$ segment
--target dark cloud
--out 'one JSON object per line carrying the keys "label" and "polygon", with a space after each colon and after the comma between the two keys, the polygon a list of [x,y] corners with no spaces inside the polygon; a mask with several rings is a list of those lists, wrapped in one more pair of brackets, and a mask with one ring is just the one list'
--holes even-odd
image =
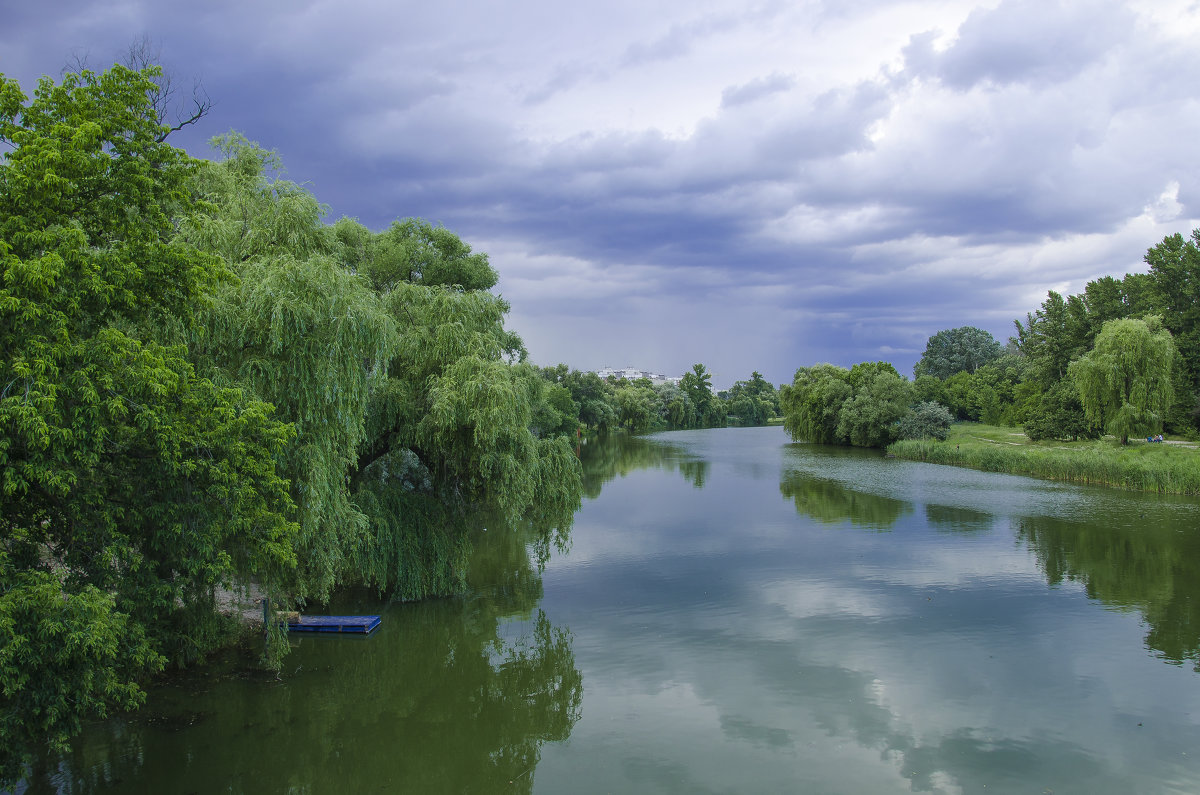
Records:
{"label": "dark cloud", "polygon": [[[597,7],[538,2],[503,8],[461,2],[403,8],[382,2],[151,3],[131,2],[22,5],[0,33],[0,68],[27,88],[81,52],[94,64],[119,58],[132,41],[149,34],[183,86],[198,76],[216,104],[209,118],[172,139],[204,157],[209,136],[233,128],[281,154],[289,178],[309,185],[333,216],[350,215],[376,229],[409,214],[432,219],[493,250],[503,289],[535,358],[680,370],[711,355],[722,371],[759,369],[778,382],[803,363],[888,358],[908,372],[931,334],[943,328],[982,323],[999,338],[1050,289],[1077,290],[1095,276],[1137,269],[1142,253],[1161,236],[1199,223],[1200,168],[1191,150],[1200,133],[1200,68],[1191,39],[1119,1],[1006,2],[950,16],[888,2],[690,6],[617,2]],[[563,304],[581,309],[564,325]]]}
{"label": "dark cloud", "polygon": [[1006,0],[994,9],[974,9],[959,29],[954,43],[943,53],[934,52],[935,33],[927,32],[913,36],[904,52],[907,64],[917,75],[934,76],[960,90],[982,82],[998,85],[1013,83],[1045,84],[1067,80],[1106,57],[1111,49],[1126,41],[1128,31],[1135,21],[1133,15],[1121,3],[1067,0]]}

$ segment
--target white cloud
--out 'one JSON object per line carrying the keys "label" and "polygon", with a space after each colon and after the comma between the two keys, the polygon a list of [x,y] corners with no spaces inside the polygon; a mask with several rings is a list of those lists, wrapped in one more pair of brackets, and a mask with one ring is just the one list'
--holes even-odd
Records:
{"label": "white cloud", "polygon": [[[773,381],[814,360],[852,360],[904,354],[937,330],[985,318],[1000,337],[1053,286],[1079,290],[1091,277],[1138,268],[1143,252],[1166,234],[1191,230],[1200,214],[1200,170],[1191,150],[1200,133],[1200,64],[1191,54],[1200,16],[1190,0],[1012,0],[921,2],[632,2],[566,5],[538,0],[509,7],[457,2],[400,9],[384,2],[196,6],[119,2],[89,4],[66,25],[39,6],[0,33],[8,68],[29,87],[37,73],[55,73],[76,47],[107,57],[146,31],[181,75],[200,74],[217,102],[212,129],[181,136],[190,142],[231,126],[282,152],[291,178],[306,182],[332,209],[378,227],[403,214],[440,220],[495,257],[516,326],[532,347],[572,362],[630,359],[645,340],[671,362],[705,357],[700,342],[723,352],[719,368],[733,372],[748,351],[776,362]],[[551,325],[565,301],[587,314],[566,327]]]}

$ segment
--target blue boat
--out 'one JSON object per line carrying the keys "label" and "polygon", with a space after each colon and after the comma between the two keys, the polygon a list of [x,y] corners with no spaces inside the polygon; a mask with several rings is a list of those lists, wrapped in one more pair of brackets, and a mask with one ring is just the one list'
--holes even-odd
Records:
{"label": "blue boat", "polygon": [[297,619],[288,621],[288,630],[294,632],[349,633],[362,634],[368,634],[378,627],[381,621],[381,617],[377,615],[367,616],[301,616]]}

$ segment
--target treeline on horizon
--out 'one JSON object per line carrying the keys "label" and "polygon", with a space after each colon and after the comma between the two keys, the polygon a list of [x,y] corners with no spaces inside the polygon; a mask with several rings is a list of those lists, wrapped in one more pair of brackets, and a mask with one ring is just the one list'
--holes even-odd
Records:
{"label": "treeline on horizon", "polygon": [[638,434],[657,431],[735,426],[760,426],[781,415],[778,391],[757,371],[752,372],[749,380],[736,382],[729,390],[713,391],[710,374],[702,363],[697,363],[675,383],[670,381],[655,383],[648,378],[628,379],[616,376],[600,377],[596,372],[575,370],[564,364],[538,369],[549,385],[546,395],[547,402],[558,413],[545,417],[546,426],[561,432],[574,431],[602,434],[619,431]]}
{"label": "treeline on horizon", "polygon": [[1133,437],[1167,433],[1194,439],[1200,430],[1200,228],[1187,237],[1174,233],[1149,249],[1144,257],[1149,271],[1089,281],[1082,293],[1065,297],[1051,290],[1039,308],[1014,322],[1016,333],[1002,346],[989,332],[970,326],[944,330],[931,336],[910,382],[886,362],[862,363],[848,369],[826,364],[799,368],[792,382],[779,390],[786,429],[795,438],[818,443],[883,447],[898,439],[945,439],[951,421],[964,420],[1018,427],[1033,441],[1096,439],[1107,432],[1126,444]]}

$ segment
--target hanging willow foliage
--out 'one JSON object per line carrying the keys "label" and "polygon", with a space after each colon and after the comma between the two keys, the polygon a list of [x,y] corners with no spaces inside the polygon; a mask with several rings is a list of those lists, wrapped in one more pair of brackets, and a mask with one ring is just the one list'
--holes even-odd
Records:
{"label": "hanging willow foliage", "polygon": [[181,225],[183,237],[222,258],[241,281],[222,290],[193,335],[193,349],[204,370],[275,405],[279,416],[297,429],[294,442],[281,457],[280,470],[291,480],[301,526],[293,597],[324,600],[337,585],[364,583],[409,599],[453,592],[462,588],[471,515],[491,510],[513,523],[542,499],[557,507],[541,511],[564,531],[579,500],[579,470],[568,445],[537,439],[529,428],[542,393],[531,369],[513,365],[526,356],[520,338],[503,327],[508,304],[488,291],[498,278],[486,259],[446,229],[409,218],[376,235],[350,218],[322,226],[323,209],[306,190],[267,173],[280,167],[274,155],[232,133],[216,141],[225,158],[203,169],[194,183],[208,206]]}

